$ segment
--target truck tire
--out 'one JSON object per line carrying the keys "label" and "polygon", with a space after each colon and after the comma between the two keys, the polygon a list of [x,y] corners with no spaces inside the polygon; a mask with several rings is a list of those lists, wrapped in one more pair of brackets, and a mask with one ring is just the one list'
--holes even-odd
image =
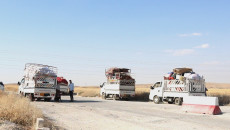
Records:
{"label": "truck tire", "polygon": [[116,94],[113,95],[113,100],[116,100]]}
{"label": "truck tire", "polygon": [[42,98],[37,98],[36,102],[37,101],[40,101],[41,99]]}
{"label": "truck tire", "polygon": [[35,99],[33,95],[34,94],[26,94],[26,97],[30,99],[30,101],[34,101]]}
{"label": "truck tire", "polygon": [[104,93],[102,93],[102,99],[106,99],[106,94]]}
{"label": "truck tire", "polygon": [[173,104],[174,102],[174,98],[171,97],[167,98],[168,105],[169,104]]}
{"label": "truck tire", "polygon": [[125,101],[129,101],[130,99],[129,98],[125,98]]}
{"label": "truck tire", "polygon": [[182,99],[180,98],[175,98],[175,104],[178,105],[182,105]]}
{"label": "truck tire", "polygon": [[44,100],[48,102],[50,102],[52,98],[45,98]]}
{"label": "truck tire", "polygon": [[113,100],[119,100],[119,96],[116,94],[113,95]]}
{"label": "truck tire", "polygon": [[155,104],[159,104],[160,102],[160,98],[158,96],[154,96],[153,101]]}
{"label": "truck tire", "polygon": [[168,104],[173,104],[175,102],[171,101],[168,101]]}

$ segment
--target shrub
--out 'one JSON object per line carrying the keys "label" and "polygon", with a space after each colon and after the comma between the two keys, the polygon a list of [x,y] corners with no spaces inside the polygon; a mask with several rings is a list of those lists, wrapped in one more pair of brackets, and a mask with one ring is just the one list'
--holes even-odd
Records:
{"label": "shrub", "polygon": [[10,94],[4,93],[0,93],[0,119],[3,120],[7,120],[12,122],[23,126],[33,127],[35,122],[37,118],[42,117],[42,112],[34,106],[30,104],[30,103],[29,99],[25,98],[13,93],[8,93]]}

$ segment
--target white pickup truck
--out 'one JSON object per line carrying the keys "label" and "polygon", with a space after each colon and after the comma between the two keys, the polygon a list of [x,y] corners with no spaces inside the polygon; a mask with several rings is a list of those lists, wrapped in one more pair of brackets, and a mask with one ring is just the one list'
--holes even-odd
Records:
{"label": "white pickup truck", "polygon": [[106,73],[107,78],[107,82],[103,83],[100,87],[101,87],[100,95],[101,95],[103,99],[110,98],[108,97],[115,99],[113,100],[124,99],[129,99],[133,97],[135,97],[135,79],[133,79],[130,75],[130,70],[125,68],[110,68]]}
{"label": "white pickup truck", "polygon": [[183,101],[183,97],[188,96],[206,96],[206,93],[205,80],[203,77],[199,77],[195,79],[188,78],[184,78],[183,80],[178,79],[174,79],[170,80],[166,79],[162,82],[158,82],[151,86],[150,91],[149,99],[153,101],[153,102],[157,104],[162,101],[165,101],[169,103],[169,104],[173,104],[174,103],[178,105],[181,105]]}
{"label": "white pickup truck", "polygon": [[56,93],[57,79],[57,68],[52,66],[45,65],[39,64],[29,63],[25,65],[24,75],[21,81],[17,83],[21,86],[19,86],[19,93],[24,96],[29,97],[31,101],[43,99],[46,101],[50,101],[54,97]]}

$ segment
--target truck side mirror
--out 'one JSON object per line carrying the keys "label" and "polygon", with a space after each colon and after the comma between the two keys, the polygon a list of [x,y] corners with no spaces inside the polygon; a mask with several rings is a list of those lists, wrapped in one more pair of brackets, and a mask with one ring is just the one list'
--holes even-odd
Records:
{"label": "truck side mirror", "polygon": [[154,89],[153,85],[152,87],[151,85],[150,89]]}
{"label": "truck side mirror", "polygon": [[20,81],[19,83],[18,81],[18,85],[21,85]]}
{"label": "truck side mirror", "polygon": [[104,85],[100,85],[100,88],[104,87],[102,86]]}

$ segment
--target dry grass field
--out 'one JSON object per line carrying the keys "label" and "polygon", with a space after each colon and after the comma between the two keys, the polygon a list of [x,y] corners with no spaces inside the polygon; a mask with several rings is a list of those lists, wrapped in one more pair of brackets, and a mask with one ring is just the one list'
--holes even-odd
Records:
{"label": "dry grass field", "polygon": [[214,96],[219,98],[219,104],[222,105],[226,105],[230,104],[230,89],[222,89],[210,88],[212,89],[208,89],[207,95],[210,96]]}
{"label": "dry grass field", "polygon": [[206,87],[209,89],[230,89],[230,84],[222,83],[206,83]]}
{"label": "dry grass field", "polygon": [[16,84],[6,84],[5,87],[5,91],[7,91],[18,92],[18,85]]}
{"label": "dry grass field", "polygon": [[[34,123],[35,123],[37,118],[42,117],[42,112],[38,109],[32,105],[30,103],[29,99],[25,98],[13,93],[10,93],[0,92],[0,120],[13,122],[14,123],[22,126],[22,129],[34,129]],[[16,90],[14,89],[9,89],[12,90]]]}
{"label": "dry grass field", "polygon": [[98,87],[89,86],[87,87],[75,87],[74,92],[78,94],[79,96],[88,97],[95,97],[100,96],[100,88]]}

